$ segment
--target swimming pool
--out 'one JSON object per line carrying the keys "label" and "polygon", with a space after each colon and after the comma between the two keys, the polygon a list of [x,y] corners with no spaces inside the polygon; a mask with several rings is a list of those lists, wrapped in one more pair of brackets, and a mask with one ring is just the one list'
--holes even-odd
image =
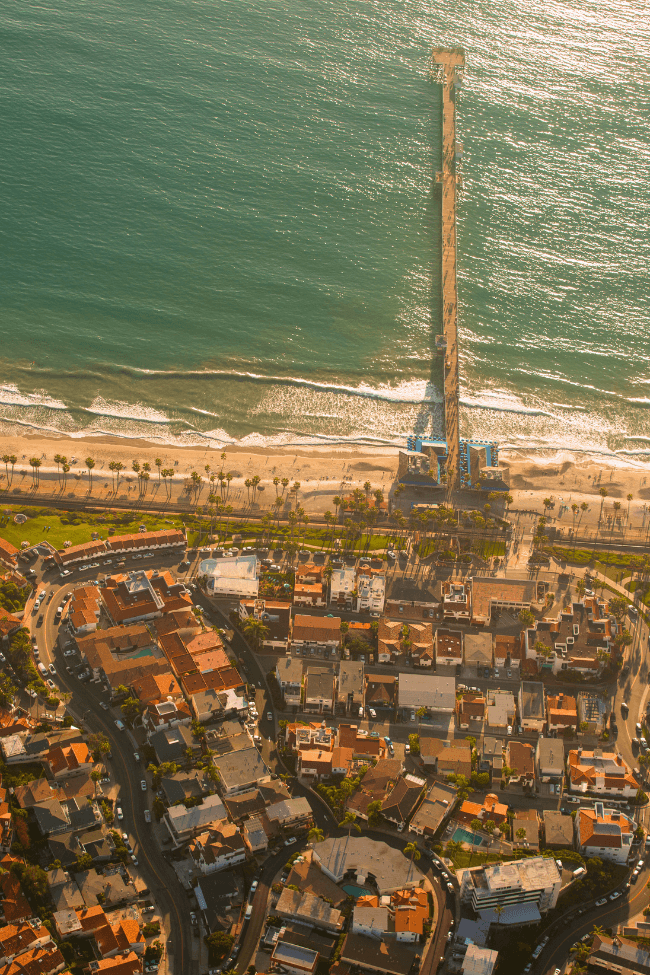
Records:
{"label": "swimming pool", "polygon": [[481,837],[477,834],[461,827],[457,827],[453,833],[452,840],[459,843],[467,843],[478,847],[483,841]]}
{"label": "swimming pool", "polygon": [[340,887],[345,893],[357,899],[364,895],[369,895],[373,893],[373,891],[367,888],[352,884],[344,884]]}

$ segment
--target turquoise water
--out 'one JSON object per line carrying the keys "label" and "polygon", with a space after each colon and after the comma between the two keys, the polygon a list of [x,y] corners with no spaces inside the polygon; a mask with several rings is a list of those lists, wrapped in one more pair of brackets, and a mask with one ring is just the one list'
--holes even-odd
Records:
{"label": "turquoise water", "polygon": [[2,206],[3,272],[0,282],[0,432],[39,430],[105,433],[175,443],[401,442],[408,432],[440,430],[440,372],[430,350],[439,325],[437,198],[430,188],[439,158],[440,97],[427,75],[431,44],[464,44],[469,63],[458,117],[465,150],[459,265],[462,357],[462,431],[517,445],[633,451],[648,450],[650,332],[647,300],[650,248],[647,120],[650,116],[649,36],[637,2],[528,3],[431,5],[423,0],[325,0],[321,2],[166,0],[152,8],[129,0],[26,2],[1,10],[3,106]]}
{"label": "turquoise water", "polygon": [[483,842],[481,837],[472,831],[467,830],[461,827],[455,829],[452,837],[453,841],[461,843],[468,843],[474,846],[479,846]]}
{"label": "turquoise water", "polygon": [[374,892],[367,888],[352,884],[342,884],[341,889],[347,894],[357,899],[364,895],[372,894]]}

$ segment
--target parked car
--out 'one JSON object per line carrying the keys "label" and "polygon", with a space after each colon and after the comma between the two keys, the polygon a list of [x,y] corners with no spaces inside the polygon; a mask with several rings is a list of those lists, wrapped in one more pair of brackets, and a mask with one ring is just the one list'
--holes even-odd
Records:
{"label": "parked car", "polygon": [[147,790],[147,784],[146,780],[141,780],[141,788],[143,792],[146,792]]}
{"label": "parked car", "polygon": [[105,701],[101,701],[100,703],[100,707],[105,710],[107,711],[109,710],[109,706]]}
{"label": "parked car", "polygon": [[56,675],[56,669],[53,663],[50,663],[48,668],[50,673],[53,675]]}

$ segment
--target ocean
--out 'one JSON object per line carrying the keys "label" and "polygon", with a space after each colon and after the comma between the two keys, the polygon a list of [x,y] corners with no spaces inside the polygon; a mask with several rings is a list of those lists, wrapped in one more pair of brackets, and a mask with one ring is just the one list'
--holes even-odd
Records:
{"label": "ocean", "polygon": [[428,71],[432,45],[463,45],[468,63],[457,116],[465,185],[458,209],[462,434],[528,450],[586,450],[633,461],[650,460],[650,316],[648,305],[650,254],[650,22],[637,1],[425,3],[418,0],[166,0],[151,6],[129,0],[26,0],[0,9],[3,152],[0,157],[2,268],[0,279],[0,433],[62,431],[74,436],[106,434],[172,444],[402,444],[409,432],[442,432],[441,362],[432,351],[439,315],[439,200],[432,183],[440,160],[440,91]]}

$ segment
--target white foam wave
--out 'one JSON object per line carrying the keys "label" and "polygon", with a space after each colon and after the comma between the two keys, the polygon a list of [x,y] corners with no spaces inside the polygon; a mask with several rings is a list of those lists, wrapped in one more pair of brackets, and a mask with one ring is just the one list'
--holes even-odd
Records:
{"label": "white foam wave", "polygon": [[15,406],[43,406],[51,409],[62,410],[67,410],[68,406],[59,400],[54,399],[44,392],[28,394],[22,393],[14,384],[2,384],[0,387],[0,405]]}
{"label": "white foam wave", "polygon": [[157,423],[168,424],[172,422],[165,414],[155,409],[138,403],[134,404],[123,402],[112,403],[100,397],[96,397],[90,407],[86,408],[87,412],[101,416],[151,423]]}

